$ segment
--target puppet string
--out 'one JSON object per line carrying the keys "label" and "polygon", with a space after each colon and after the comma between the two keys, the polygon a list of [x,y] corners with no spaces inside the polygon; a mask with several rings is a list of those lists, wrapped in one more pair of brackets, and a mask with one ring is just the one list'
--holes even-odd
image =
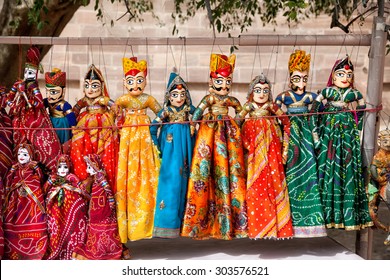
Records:
{"label": "puppet string", "polygon": [[155,123],[143,124],[114,126],[105,126],[83,127],[61,128],[30,128],[22,127],[24,128],[4,127],[0,128],[0,132],[2,130],[82,130],[105,129],[115,129],[115,130],[123,128],[134,127],[161,125],[178,124],[185,124],[206,123],[223,121],[228,120],[252,120],[265,118],[268,119],[286,117],[306,117],[316,115],[320,115],[335,114],[344,113],[351,112],[349,113],[360,112],[377,112],[383,109],[382,104],[374,108],[359,109],[349,110],[343,110],[331,112],[316,112],[312,113],[292,114],[275,115],[267,116],[263,116],[244,118],[235,118],[228,116],[224,118],[220,119],[206,120],[188,121],[174,122],[167,122]]}

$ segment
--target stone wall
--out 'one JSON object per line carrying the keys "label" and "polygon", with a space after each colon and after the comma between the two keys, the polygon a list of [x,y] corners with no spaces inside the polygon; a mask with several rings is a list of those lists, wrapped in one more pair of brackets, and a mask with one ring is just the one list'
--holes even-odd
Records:
{"label": "stone wall", "polygon": [[[62,37],[129,37],[129,44],[121,46],[94,45],[84,46],[80,45],[54,46],[45,57],[42,62],[46,71],[53,67],[60,67],[68,73],[68,94],[67,98],[72,105],[82,96],[83,77],[89,64],[93,63],[101,69],[106,77],[111,98],[115,99],[124,93],[123,86],[122,58],[133,56],[148,60],[148,85],[146,92],[151,93],[162,103],[168,75],[171,70],[175,65],[189,85],[195,107],[208,90],[209,60],[211,52],[229,54],[230,46],[179,46],[131,45],[131,38],[176,37],[213,37],[212,30],[209,26],[205,13],[198,13],[196,17],[184,25],[179,25],[179,35],[172,36],[173,25],[171,15],[173,8],[172,1],[155,1],[154,6],[160,19],[165,25],[158,24],[150,15],[145,16],[143,23],[129,23],[125,17],[117,21],[125,12],[124,4],[112,4],[104,0],[104,12],[107,17],[106,23],[98,22],[92,5],[79,9],[61,34]],[[241,46],[236,50],[237,60],[233,78],[234,85],[232,94],[244,103],[249,83],[254,76],[264,72],[273,83],[273,92],[274,96],[287,88],[287,81],[288,77],[287,66],[289,55],[295,49],[303,49],[312,55],[312,61],[308,88],[312,91],[316,91],[326,86],[330,71],[335,61],[346,54],[350,55],[355,66],[355,85],[362,93],[366,94],[369,61],[368,56],[369,47],[361,46],[278,46],[245,47]],[[256,22],[246,34],[251,35],[264,35],[268,34],[291,35],[345,35],[340,29],[329,29],[330,17],[323,16],[304,21],[301,25],[288,27],[283,18],[278,19],[278,26],[264,25],[260,22]],[[390,54],[385,59],[386,64],[383,95],[384,109],[390,111],[390,96]],[[371,34],[372,20],[368,19],[363,25],[355,24],[352,28],[353,34]],[[241,33],[237,30],[230,33],[234,37],[238,37]],[[115,23],[114,27],[109,26],[111,18]],[[228,34],[218,34],[217,37],[226,37]]]}

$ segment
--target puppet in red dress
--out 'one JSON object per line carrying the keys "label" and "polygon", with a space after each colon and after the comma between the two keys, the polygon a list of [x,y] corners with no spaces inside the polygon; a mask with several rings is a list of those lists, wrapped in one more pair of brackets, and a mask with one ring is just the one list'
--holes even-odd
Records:
{"label": "puppet in red dress", "polygon": [[47,259],[59,259],[64,260],[71,259],[73,251],[77,246],[85,241],[87,225],[87,203],[89,196],[86,191],[85,187],[76,176],[70,172],[71,164],[69,155],[59,155],[57,162],[57,172],[51,175],[45,184],[44,188],[46,195],[46,209],[48,222],[49,244]]}
{"label": "puppet in red dress", "polygon": [[45,212],[44,196],[42,189],[42,180],[43,174],[37,162],[33,160],[33,149],[32,145],[26,144],[19,144],[17,153],[18,162],[13,165],[7,175],[5,183],[6,189],[6,193],[4,207],[4,225],[5,248],[4,257],[8,259],[33,260],[42,259],[46,251],[48,242],[47,225],[47,218]]}
{"label": "puppet in red dress", "polygon": [[122,252],[122,245],[119,237],[115,206],[115,202],[112,190],[106,178],[106,174],[99,156],[95,154],[91,154],[84,157],[87,167],[87,172],[90,176],[92,185],[91,188],[91,197],[89,205],[89,219],[87,231],[87,237],[84,243],[79,245],[74,251],[73,256],[76,259],[90,259],[97,260],[120,259]]}
{"label": "puppet in red dress", "polygon": [[24,79],[15,82],[8,95],[8,105],[10,108],[10,115],[12,119],[12,126],[14,127],[13,140],[16,148],[20,143],[28,143],[32,145],[36,154],[36,159],[42,166],[44,174],[48,174],[56,170],[56,158],[61,152],[61,144],[54,130],[48,114],[44,107],[43,98],[37,80],[38,69],[42,70],[40,63],[40,50],[36,47],[31,47],[27,52],[24,74]]}

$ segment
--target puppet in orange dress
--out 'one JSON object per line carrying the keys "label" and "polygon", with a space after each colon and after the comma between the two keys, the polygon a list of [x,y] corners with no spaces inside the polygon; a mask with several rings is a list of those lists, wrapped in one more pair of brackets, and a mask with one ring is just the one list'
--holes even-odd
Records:
{"label": "puppet in orange dress", "polygon": [[44,186],[44,190],[46,194],[46,210],[48,222],[49,244],[47,255],[47,259],[67,260],[71,259],[73,251],[78,245],[85,242],[87,225],[87,212],[89,195],[87,193],[85,187],[75,175],[70,173],[71,163],[69,155],[61,154],[57,160],[57,172],[49,177]]}
{"label": "puppet in orange dress", "polygon": [[[243,107],[243,109],[238,116],[241,120],[249,113],[250,119],[245,120],[242,129],[243,144],[246,151],[247,165],[247,188],[246,197],[248,217],[248,236],[253,239],[262,238],[288,238],[293,236],[293,231],[288,192],[283,164],[285,164],[287,159],[287,153],[290,130],[290,122],[288,117],[284,113],[272,100],[271,85],[267,77],[262,74],[254,78],[250,84],[248,95],[248,100]],[[284,132],[283,138],[277,119],[269,116],[277,116],[282,123]]]}
{"label": "puppet in orange dress", "polygon": [[[201,101],[193,115],[193,121],[204,120],[200,124],[195,144],[190,172],[185,213],[182,231],[182,236],[198,239],[205,239],[212,238],[229,240],[235,238],[242,238],[247,236],[247,219],[245,199],[246,181],[244,158],[240,128],[236,121],[229,116],[228,111],[231,106],[238,114],[242,109],[238,99],[229,95],[232,83],[232,78],[235,61],[235,55],[228,56],[212,53],[210,61],[210,70],[209,93]],[[203,115],[205,108],[209,111]],[[191,130],[194,131],[194,123]]]}
{"label": "puppet in orange dress", "polygon": [[61,152],[61,145],[57,135],[54,130],[48,114],[44,107],[43,98],[38,85],[37,78],[38,69],[42,70],[40,63],[40,50],[36,47],[28,48],[24,73],[24,80],[18,80],[11,89],[8,95],[8,105],[10,108],[10,115],[12,119],[12,124],[14,128],[13,135],[13,140],[16,148],[20,143],[28,143],[33,145],[36,155],[36,159],[42,166],[43,172],[47,175],[56,170],[56,158]]}
{"label": "puppet in orange dress", "polygon": [[[85,96],[77,102],[73,109],[77,117],[77,129],[73,130],[72,144],[71,149],[71,158],[75,175],[81,180],[85,180],[88,176],[86,170],[86,164],[83,158],[85,155],[94,153],[100,155],[105,170],[106,170],[110,186],[115,186],[116,169],[118,138],[117,131],[111,127],[114,125],[114,116],[110,109],[113,103],[109,96],[101,71],[92,64],[89,69],[85,77],[84,84],[84,92]],[[86,109],[81,113],[82,109]]]}
{"label": "puppet in orange dress", "polygon": [[6,259],[33,260],[42,259],[46,251],[48,243],[47,222],[42,184],[43,174],[37,162],[33,160],[33,149],[32,145],[26,144],[20,144],[17,148],[18,150],[17,157],[19,161],[12,166],[7,175],[5,183],[6,189],[6,194],[4,206],[4,225],[5,247],[4,255]]}
{"label": "puppet in orange dress", "polygon": [[[91,154],[84,157],[87,167],[87,172],[90,176],[92,182],[91,193],[91,198],[89,204],[89,217],[87,231],[87,236],[85,242],[79,244],[75,249],[73,254],[73,258],[78,259],[103,260],[109,260],[120,259],[122,252],[122,245],[119,238],[117,221],[116,216],[114,196],[111,188],[106,178],[106,174],[99,156],[95,154]],[[85,189],[89,189],[89,186],[85,185]]]}
{"label": "puppet in orange dress", "polygon": [[146,238],[152,238],[153,231],[154,217],[160,160],[157,147],[153,143],[149,128],[150,119],[146,112],[149,107],[156,115],[161,110],[161,106],[153,96],[143,92],[146,85],[147,65],[145,59],[138,62],[136,57],[131,58],[123,58],[123,68],[125,76],[124,83],[127,93],[118,98],[115,102],[118,112],[125,111],[123,126],[120,131],[120,141],[118,165],[117,186],[116,198],[118,207],[117,209],[119,232],[121,238],[121,242],[125,243],[129,240],[133,241]]}

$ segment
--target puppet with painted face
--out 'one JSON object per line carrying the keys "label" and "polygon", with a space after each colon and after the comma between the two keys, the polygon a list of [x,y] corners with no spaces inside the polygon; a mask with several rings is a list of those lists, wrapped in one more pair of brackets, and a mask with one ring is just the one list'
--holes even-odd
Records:
{"label": "puppet with painted face", "polygon": [[75,249],[73,255],[73,259],[106,260],[111,260],[120,259],[122,252],[122,245],[119,239],[114,197],[113,192],[108,182],[106,173],[99,156],[95,154],[91,154],[84,157],[86,164],[86,170],[92,182],[90,203],[89,201],[89,215],[87,231],[87,236],[85,242],[79,244]]}
{"label": "puppet with painted face", "polygon": [[47,220],[45,210],[44,196],[42,188],[42,180],[43,174],[37,162],[33,160],[33,146],[28,144],[20,144],[17,148],[17,156],[18,162],[13,165],[9,171],[6,178],[5,183],[6,188],[5,192],[4,215],[4,222],[5,250],[4,255],[5,259],[33,260],[42,259],[46,251],[48,243],[47,224]]}
{"label": "puppet with painted face", "polygon": [[[229,95],[231,89],[233,72],[236,58],[234,54],[229,57],[218,54],[211,54],[210,67],[209,94],[204,97],[193,114],[193,121],[204,120],[200,124],[195,144],[189,178],[186,209],[184,217],[182,235],[198,239],[205,239],[212,238],[229,240],[235,238],[247,237],[247,220],[245,200],[246,180],[245,167],[240,128],[236,121],[228,114],[230,106],[234,109],[237,115],[242,109],[238,99]],[[203,114],[207,107],[209,112]]]}
{"label": "puppet with painted face", "polygon": [[[189,173],[194,143],[194,136],[191,136],[189,121],[191,116],[194,112],[195,108],[192,104],[191,97],[187,86],[183,79],[176,73],[171,73],[168,83],[167,89],[165,93],[164,108],[159,112],[150,129],[154,141],[159,148],[161,152],[162,161],[158,183],[156,204],[153,237],[174,238],[180,236],[181,223],[183,219]],[[157,137],[157,129],[161,126],[158,140]],[[168,123],[159,126],[160,123]]]}
{"label": "puppet with painted face", "polygon": [[89,68],[84,80],[84,97],[79,100],[73,109],[77,118],[77,127],[84,128],[73,130],[72,144],[70,153],[75,175],[81,180],[85,180],[88,176],[86,169],[86,164],[83,158],[86,154],[95,153],[100,155],[111,186],[115,186],[115,182],[118,146],[118,135],[115,129],[113,129],[114,123],[114,116],[111,109],[113,102],[109,96],[102,72],[92,64]]}
{"label": "puppet with painted face", "polygon": [[[283,163],[286,163],[290,129],[290,123],[289,119],[279,107],[273,102],[271,90],[271,85],[267,77],[262,74],[254,78],[249,86],[248,97],[243,109],[238,116],[241,120],[249,113],[250,118],[245,121],[242,128],[243,145],[246,151],[247,181],[247,187],[246,196],[248,219],[248,236],[253,239],[264,238],[271,238],[278,239],[293,237],[293,231],[288,193]],[[270,116],[277,116],[283,126],[284,133],[283,138],[277,119]]]}
{"label": "puppet with painted face", "polygon": [[352,104],[357,104],[357,109],[365,109],[365,102],[361,93],[353,87],[354,75],[354,67],[348,56],[343,59],[337,60],[333,68],[326,88],[322,89],[316,100],[311,111],[316,112],[323,101],[327,101],[324,107],[324,112],[329,114],[322,114],[319,121],[319,134],[320,145],[317,158],[319,179],[319,186],[324,210],[326,227],[331,228],[341,228],[347,230],[357,230],[372,226],[372,222],[368,210],[368,200],[365,189],[362,166],[360,139],[360,132],[363,120],[363,111],[356,114],[350,111]]}
{"label": "puppet with painted face", "polygon": [[21,143],[29,143],[33,145],[36,154],[36,158],[39,163],[43,165],[43,169],[44,173],[48,174],[56,170],[56,164],[55,159],[61,152],[61,144],[54,130],[48,114],[44,107],[43,98],[37,80],[38,70],[42,70],[40,63],[40,53],[39,49],[35,47],[30,47],[27,52],[24,75],[24,79],[16,82],[11,89],[8,95],[8,104],[10,108],[10,115],[12,119],[12,124],[15,129],[13,132],[13,140],[16,148]]}
{"label": "puppet with painted face", "polygon": [[85,242],[87,226],[87,204],[89,196],[86,192],[85,187],[76,176],[70,172],[71,168],[70,156],[62,154],[57,158],[57,172],[51,175],[45,184],[44,188],[46,195],[46,210],[48,221],[49,245],[46,258],[52,260],[68,260],[72,258],[72,253],[76,246]]}
{"label": "puppet with painted face", "polygon": [[384,202],[390,211],[390,183],[389,185],[390,177],[390,130],[386,129],[387,130],[380,131],[378,137],[378,145],[379,147],[377,152],[374,156],[370,168],[370,182],[368,187],[368,191],[370,195],[369,200],[369,205],[370,215],[373,221],[375,226],[379,229],[387,232],[388,236],[384,242],[385,245],[390,245],[390,225],[383,220],[379,213],[379,209],[380,202]]}
{"label": "puppet with painted face", "polygon": [[160,160],[157,147],[153,143],[148,125],[152,122],[147,114],[148,107],[156,114],[161,110],[161,106],[153,96],[144,92],[146,84],[147,68],[147,63],[144,59],[138,62],[136,57],[129,58],[123,58],[124,83],[127,93],[118,98],[115,102],[117,108],[117,112],[125,112],[123,126],[120,130],[120,139],[116,198],[118,207],[117,210],[120,237],[123,244],[130,240],[137,240],[152,237],[154,220],[155,203],[156,197]]}
{"label": "puppet with painted face", "polygon": [[[47,96],[44,100],[45,107],[49,109],[50,118],[54,128],[68,128],[72,127],[76,125],[76,118],[71,106],[68,102],[64,100],[65,96],[66,77],[66,73],[57,68],[53,68],[52,72],[45,72],[46,92]],[[63,147],[69,146],[66,143],[71,139],[72,135],[71,130],[55,130]]]}
{"label": "puppet with painted face", "polygon": [[317,96],[315,93],[306,91],[310,66],[310,55],[301,50],[296,50],[290,57],[288,65],[290,81],[289,85],[290,89],[279,94],[276,98],[275,102],[280,107],[286,107],[291,122],[289,145],[285,170],[293,223],[294,236],[304,238],[326,236],[326,230],[324,224],[324,217],[318,185],[317,166],[315,155],[315,144],[312,133],[315,127],[309,120],[308,114],[311,105]]}
{"label": "puppet with painted face", "polygon": [[7,100],[7,96],[5,87],[0,86],[0,155],[1,153],[0,160],[0,178],[4,180],[7,173],[13,162],[13,158],[14,158],[12,150],[13,146],[12,135],[12,122],[10,117],[5,109]]}

